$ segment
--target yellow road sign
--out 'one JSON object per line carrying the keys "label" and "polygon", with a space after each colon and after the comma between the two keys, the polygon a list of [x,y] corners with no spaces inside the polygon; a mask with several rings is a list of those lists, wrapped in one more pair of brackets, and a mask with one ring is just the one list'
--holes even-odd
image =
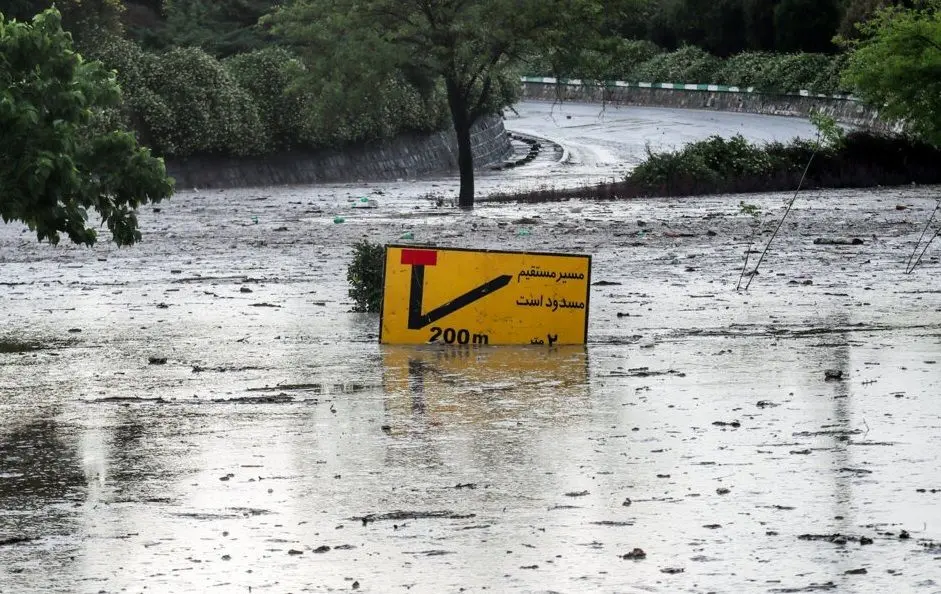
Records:
{"label": "yellow road sign", "polygon": [[420,344],[429,343],[490,345],[497,344],[584,344],[587,337],[591,260],[591,256],[389,245],[386,249],[380,342],[387,344]]}

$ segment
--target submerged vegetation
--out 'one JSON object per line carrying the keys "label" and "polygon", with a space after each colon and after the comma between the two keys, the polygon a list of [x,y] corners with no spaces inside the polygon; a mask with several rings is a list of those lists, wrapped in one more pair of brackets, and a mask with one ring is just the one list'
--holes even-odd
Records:
{"label": "submerged vegetation", "polygon": [[382,300],[382,290],[384,248],[382,244],[375,243],[364,240],[353,245],[353,256],[347,271],[347,279],[350,286],[349,295],[354,301],[353,311],[375,313],[380,312]]}
{"label": "submerged vegetation", "polygon": [[941,183],[941,148],[900,136],[888,136],[858,131],[847,134],[840,142],[820,145],[816,141],[799,139],[786,143],[775,142],[762,145],[750,143],[740,135],[727,139],[714,136],[672,152],[650,153],[623,181],[572,190],[550,189],[491,195],[481,200],[497,202],[507,201],[538,202],[583,198],[608,200],[658,196],[666,197],[724,193],[744,193],[795,190],[806,170],[805,188],[844,188],[915,183],[929,184]]}

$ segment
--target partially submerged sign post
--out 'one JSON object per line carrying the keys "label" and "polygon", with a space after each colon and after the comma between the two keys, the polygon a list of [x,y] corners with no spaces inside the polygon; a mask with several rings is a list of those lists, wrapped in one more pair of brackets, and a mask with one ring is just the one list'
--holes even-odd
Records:
{"label": "partially submerged sign post", "polygon": [[591,256],[390,245],[386,247],[380,337],[380,342],[387,344],[423,344],[430,343],[488,345],[530,344],[561,345],[585,344],[587,336],[591,261]]}

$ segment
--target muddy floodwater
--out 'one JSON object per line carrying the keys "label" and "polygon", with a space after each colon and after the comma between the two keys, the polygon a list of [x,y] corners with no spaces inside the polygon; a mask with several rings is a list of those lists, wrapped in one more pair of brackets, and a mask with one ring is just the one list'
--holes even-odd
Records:
{"label": "muddy floodwater", "polygon": [[[142,244],[128,249],[39,245],[20,225],[0,225],[0,592],[818,592],[941,592],[941,244],[933,244],[912,275],[904,272],[941,187],[808,192],[799,198],[746,293],[737,291],[746,252],[763,248],[790,195],[778,194],[533,205],[482,205],[470,214],[436,205],[434,197],[456,192],[453,178],[415,182],[180,192],[172,200],[141,212]],[[377,344],[378,315],[352,313],[345,275],[354,242],[373,241],[593,254],[589,341],[585,347],[385,347]],[[524,172],[484,175],[480,188],[543,182]],[[376,209],[352,208],[363,195],[379,202]]]}

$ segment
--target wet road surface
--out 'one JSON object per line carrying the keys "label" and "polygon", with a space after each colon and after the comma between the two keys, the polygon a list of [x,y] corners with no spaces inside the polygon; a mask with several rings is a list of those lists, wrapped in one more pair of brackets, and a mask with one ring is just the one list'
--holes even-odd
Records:
{"label": "wet road surface", "polygon": [[[763,246],[788,196],[777,194],[603,203],[482,206],[470,214],[435,207],[432,196],[454,191],[454,180],[185,192],[141,215],[144,243],[128,249],[41,246],[18,226],[0,226],[0,592],[459,592],[941,592],[939,339],[941,327],[938,250],[929,249],[921,266],[908,276],[904,266],[935,204],[939,187],[809,193],[800,198],[747,293],[735,292],[747,248]],[[344,272],[355,240],[391,242],[409,231],[420,244],[593,253],[590,340],[586,348],[380,348],[377,316],[351,313]],[[513,172],[483,176],[483,187],[542,182]],[[379,201],[379,209],[352,209],[352,201],[365,194]],[[742,213],[740,201],[760,207],[758,219]],[[857,245],[814,243],[815,239],[853,239]]]}

